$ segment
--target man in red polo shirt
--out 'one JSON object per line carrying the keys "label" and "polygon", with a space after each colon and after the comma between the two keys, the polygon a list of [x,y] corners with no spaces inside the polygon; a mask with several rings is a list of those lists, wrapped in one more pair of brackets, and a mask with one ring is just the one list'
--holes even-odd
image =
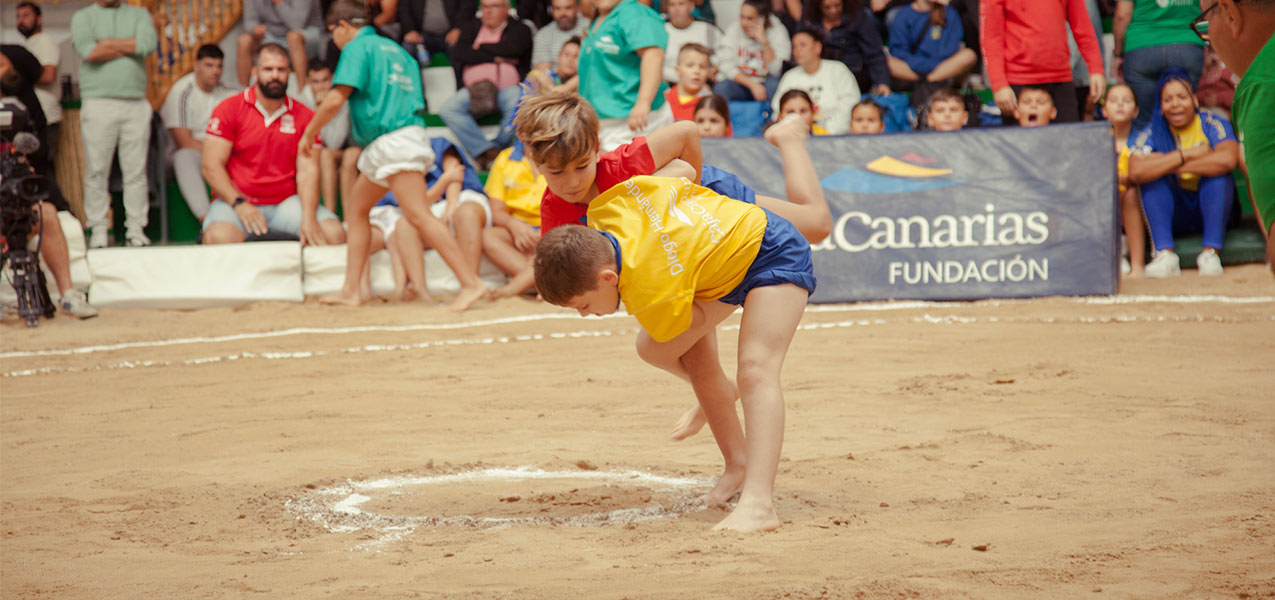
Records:
{"label": "man in red polo shirt", "polygon": [[269,235],[270,239],[298,237],[303,244],[322,245],[344,243],[345,233],[337,216],[319,204],[317,152],[308,157],[298,155],[298,143],[313,115],[310,109],[285,95],[290,68],[289,54],[278,44],[265,44],[258,52],[253,70],[258,84],[221,102],[214,110],[207,126],[202,163],[203,175],[220,200],[213,202],[203,224],[202,243],[210,244],[243,242],[248,234],[258,238]]}

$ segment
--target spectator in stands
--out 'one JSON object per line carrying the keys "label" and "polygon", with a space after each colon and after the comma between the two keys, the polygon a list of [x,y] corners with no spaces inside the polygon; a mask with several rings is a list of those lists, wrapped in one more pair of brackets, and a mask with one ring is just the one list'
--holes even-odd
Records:
{"label": "spectator in stands", "polygon": [[[41,141],[46,135],[47,121],[35,89],[43,73],[43,67],[35,56],[23,47],[15,44],[0,44],[0,66],[4,69],[2,73],[10,78],[6,85],[6,97],[19,104],[26,115],[30,132],[35,134]],[[39,151],[30,157],[32,163],[40,172],[51,171],[51,164],[43,147]]]}
{"label": "spectator in stands", "polygon": [[885,110],[881,105],[871,98],[866,98],[855,104],[851,112],[851,128],[850,133],[855,135],[866,134],[879,134],[885,132]]}
{"label": "spectator in stands", "polygon": [[[668,36],[663,69],[663,79],[668,82],[676,82],[680,79],[677,69],[681,49],[687,44],[698,44],[709,49],[716,49],[722,34],[721,30],[711,22],[697,19],[693,17],[694,4],[692,0],[668,0],[665,6],[667,11],[665,29]],[[712,80],[712,64],[706,75],[706,80]]]}
{"label": "spectator in stands", "polygon": [[779,81],[776,92],[777,98],[774,104],[775,114],[781,112],[781,99],[789,90],[800,90],[806,93],[817,109],[816,121],[820,129],[829,134],[837,135],[849,133],[851,110],[860,99],[861,94],[855,77],[843,63],[821,58],[823,46],[820,32],[811,28],[805,28],[792,37],[792,56],[798,65],[787,71]]}
{"label": "spectator in stands", "polygon": [[120,170],[123,174],[126,240],[130,246],[147,246],[151,242],[144,232],[148,219],[149,205],[146,170],[152,109],[146,98],[146,71],[143,58],[155,51],[157,40],[151,16],[144,8],[121,4],[119,0],[99,0],[72,15],[71,37],[76,52],[84,62],[80,67],[81,123],[85,162],[84,203],[87,225],[91,231],[89,246],[97,249],[107,245],[109,228],[107,220],[110,198],[107,188],[112,160],[118,148]]}
{"label": "spectator in stands", "polygon": [[181,193],[194,216],[202,222],[210,207],[210,198],[202,174],[202,149],[209,120],[215,107],[226,98],[236,94],[237,89],[221,83],[224,54],[216,44],[206,44],[198,48],[193,71],[179,79],[169,91],[160,112],[164,125],[170,133],[176,148],[172,158],[172,164]]}
{"label": "spectator in stands", "polygon": [[1233,0],[1213,0],[1192,23],[1197,34],[1208,41],[1222,59],[1241,79],[1236,88],[1233,105],[1234,120],[1243,148],[1243,159],[1249,179],[1249,193],[1259,221],[1267,236],[1267,264],[1275,271],[1275,111],[1270,110],[1275,104],[1275,2],[1268,0],[1240,3]]}
{"label": "spectator in stands", "polygon": [[537,31],[534,37],[532,60],[533,69],[548,71],[553,67],[563,46],[570,39],[583,36],[588,24],[578,16],[578,0],[553,0],[551,8],[554,23]]}
{"label": "spectator in stands", "polygon": [[803,122],[812,135],[828,135],[828,131],[817,125],[815,117],[817,108],[808,94],[804,90],[796,89],[790,89],[779,96],[776,103],[779,108],[776,112],[774,125],[786,118],[792,117]]}
{"label": "spectator in stands", "polygon": [[1133,89],[1140,111],[1134,125],[1137,130],[1145,127],[1150,119],[1156,104],[1156,84],[1162,72],[1169,67],[1184,68],[1194,82],[1200,80],[1204,59],[1204,44],[1190,29],[1190,23],[1199,13],[1199,0],[1165,2],[1156,0],[1118,0],[1112,24],[1114,42],[1113,57],[1113,69],[1117,77]]}
{"label": "spectator in stands", "polygon": [[963,97],[956,89],[948,87],[939,89],[930,96],[925,111],[926,122],[929,129],[936,131],[957,131],[967,126],[969,116]]}
{"label": "spectator in stands", "polygon": [[203,144],[203,175],[221,201],[212,204],[202,225],[202,244],[242,243],[247,236],[298,237],[304,245],[338,244],[346,238],[337,216],[319,204],[317,152],[308,157],[297,152],[302,133],[313,117],[311,110],[285,94],[290,73],[288,51],[278,44],[267,43],[259,49],[251,75],[257,80],[255,85],[222,101],[212,112]]}
{"label": "spectator in stands", "polygon": [[398,21],[398,6],[399,0],[366,0],[368,14],[371,19],[371,25],[383,36],[393,40],[398,43],[402,42],[403,33],[401,25]]}
{"label": "spectator in stands", "polygon": [[[445,103],[438,115],[459,140],[464,150],[473,158],[479,169],[485,171],[501,149],[509,145],[513,138],[512,116],[522,93],[519,84],[529,71],[532,47],[532,33],[526,25],[511,17],[508,0],[481,0],[482,15],[480,22],[466,25],[452,51],[455,64],[460,68],[464,87]],[[492,141],[486,138],[475,119],[494,112],[502,116],[501,129]]]}
{"label": "spectator in stands", "polygon": [[914,0],[909,5],[900,7],[891,25],[889,39],[890,55],[888,62],[894,80],[914,84],[911,98],[913,106],[924,106],[933,90],[954,85],[956,80],[975,68],[977,57],[974,51],[963,46],[964,29],[958,12],[948,5],[948,0]]}
{"label": "spectator in stands", "polygon": [[[716,20],[711,0],[691,0],[689,16],[696,21],[704,22],[716,27]],[[650,6],[658,13],[662,15],[667,19],[671,18],[672,6],[670,0],[641,0],[643,4]],[[667,48],[669,53],[674,53],[677,47],[671,46]]]}
{"label": "spectator in stands", "polygon": [[601,150],[605,152],[673,122],[671,110],[666,106],[663,94],[665,87],[661,74],[668,37],[658,13],[635,0],[593,0],[597,14],[583,42],[579,67],[579,92],[595,110],[599,119]]}
{"label": "spectator in stands", "polygon": [[[350,143],[350,121],[348,107],[343,104],[339,112],[321,131],[319,136],[323,146],[319,152],[319,174],[322,203],[330,211],[336,211],[338,186],[342,198],[349,198],[358,173],[357,162],[362,148]],[[333,72],[330,65],[321,59],[310,60],[306,86],[300,90],[297,99],[314,111],[332,87]]]}
{"label": "spectator in stands", "polygon": [[[462,27],[475,21],[476,6],[474,0],[399,0],[397,11],[403,38],[402,43],[412,56],[418,56],[415,46],[420,45],[430,53],[442,53],[449,56],[451,49],[459,39]],[[420,68],[426,68],[427,64],[421,64]]]}
{"label": "spectator in stands", "polygon": [[1196,262],[1200,275],[1221,275],[1222,268],[1218,252],[1222,247],[1234,195],[1234,184],[1230,173],[1238,165],[1239,147],[1229,121],[1207,112],[1199,112],[1188,73],[1183,69],[1173,66],[1162,73],[1157,92],[1160,102],[1154,109],[1149,126],[1141,131],[1130,144],[1133,150],[1129,166],[1129,181],[1141,185],[1142,203],[1155,253],[1145,270],[1146,277],[1166,277],[1180,275],[1180,263],[1175,251],[1174,234],[1203,232],[1203,249]]}
{"label": "spectator in stands", "polygon": [[1048,125],[1058,118],[1058,110],[1053,100],[1053,96],[1047,87],[1031,85],[1022,87],[1018,95],[1017,120],[1018,125],[1024,127],[1036,127]]}
{"label": "spectator in stands", "polygon": [[574,91],[578,85],[578,63],[581,38],[577,37],[572,37],[565,42],[560,49],[554,66],[549,69],[533,69],[523,83],[523,96],[530,90],[537,93],[552,89]]}
{"label": "spectator in stands", "polygon": [[[1076,43],[1073,35],[1068,31],[1068,43],[1069,59],[1072,71],[1073,91],[1076,96],[1076,100],[1080,121],[1093,121],[1097,116],[1098,99],[1089,94],[1089,70],[1085,62],[1084,57]],[[1084,0],[1088,17],[1098,45],[1100,57],[1104,60],[1104,75],[1106,71],[1106,53],[1102,20],[1100,11],[1099,0]]]}
{"label": "spectator in stands", "polygon": [[506,284],[492,293],[494,298],[513,297],[524,293],[534,287],[534,251],[539,240],[540,202],[546,188],[546,179],[534,167],[524,152],[524,146],[516,139],[513,146],[503,151],[493,164],[486,181],[485,191],[490,201],[493,220],[492,226],[483,230],[483,247],[485,255],[510,278]]}
{"label": "spectator in stands", "polygon": [[1240,78],[1230,70],[1211,47],[1205,47],[1205,61],[1197,91],[1197,95],[1202,109],[1211,110],[1222,116],[1230,118],[1235,90]]}
{"label": "spectator in stands", "polygon": [[1089,97],[1095,101],[1105,91],[1105,80],[1100,52],[1083,0],[1042,0],[1030,2],[1019,2],[1011,0],[981,0],[980,11],[984,58],[995,101],[1001,110],[1003,122],[1010,124],[1021,121],[1018,114],[1018,95],[1024,86],[1037,86],[1047,90],[1057,111],[1057,120],[1064,122],[1077,122],[1080,117],[1067,47],[1066,27],[1070,27],[1090,72]]}
{"label": "spectator in stands", "polygon": [[855,76],[860,90],[865,90],[874,95],[885,96],[890,94],[890,73],[881,38],[875,26],[875,21],[862,0],[808,0],[803,19],[808,26],[821,32],[825,58],[838,60],[845,64]]}
{"label": "spectator in stands", "polygon": [[38,4],[28,1],[19,3],[16,9],[16,27],[25,39],[23,46],[38,60],[43,72],[34,87],[34,92],[45,115],[46,127],[42,142],[44,154],[51,161],[55,159],[62,118],[60,91],[58,85],[58,66],[61,55],[58,43],[49,35],[43,31],[43,21],[41,9]]}
{"label": "spectator in stands", "polygon": [[263,44],[272,43],[287,47],[293,70],[299,77],[308,72],[308,56],[319,54],[322,36],[322,24],[320,3],[314,0],[243,0],[243,25],[246,32],[238,37],[237,72],[240,86],[249,85],[254,56]]}
{"label": "spectator in stands", "polygon": [[694,120],[702,137],[732,137],[732,131],[729,108],[729,104],[725,98],[716,94],[700,98],[695,107]]}
{"label": "spectator in stands", "polygon": [[711,93],[707,84],[710,71],[711,49],[698,43],[691,42],[681,46],[676,69],[678,76],[678,82],[665,91],[665,98],[675,120],[694,120],[694,111],[700,97]]}
{"label": "spectator in stands", "polygon": [[[83,293],[72,288],[69,250],[58,213],[71,210],[56,183],[52,181],[49,200],[35,207],[39,221],[32,231],[32,236],[40,235],[40,257],[53,275],[59,294],[56,303],[62,311],[82,319],[97,316],[97,310],[88,303]],[[0,102],[3,111],[16,115],[25,113],[25,120],[32,121],[32,112],[40,113],[39,101],[34,98],[34,87],[42,72],[39,61],[23,48],[15,45],[0,45]],[[37,174],[52,180],[52,171],[46,167],[30,169]],[[3,244],[25,244],[27,240],[0,240]],[[32,132],[39,136],[38,130],[31,126]],[[22,120],[14,116],[14,122]],[[5,232],[0,232],[1,239]]]}
{"label": "spectator in stands", "polygon": [[739,23],[729,27],[717,49],[716,59],[719,69],[719,81],[714,87],[714,92],[730,101],[769,101],[775,94],[784,62],[792,57],[792,46],[786,29],[778,18],[773,15],[770,0],[745,0],[741,6]]}
{"label": "spectator in stands", "polygon": [[1129,183],[1129,163],[1131,152],[1128,143],[1132,132],[1132,123],[1139,110],[1131,88],[1125,84],[1117,84],[1108,88],[1102,104],[1103,112],[1110,123],[1117,155],[1118,190],[1122,222],[1129,257],[1122,260],[1122,272],[1133,278],[1139,278],[1144,275],[1145,263],[1145,236],[1139,187]]}
{"label": "spectator in stands", "polygon": [[[465,258],[467,273],[455,273],[458,280],[470,278],[477,280],[483,254],[483,229],[492,225],[492,213],[488,199],[475,170],[452,143],[444,138],[432,138],[430,143],[435,159],[425,175],[428,188],[426,202],[434,201],[428,206],[432,214],[449,228],[449,233]],[[407,278],[420,283],[416,291],[425,297],[424,251],[432,247],[433,241],[425,239],[410,226],[395,231]],[[436,186],[443,188],[441,197],[435,197],[433,190]]]}

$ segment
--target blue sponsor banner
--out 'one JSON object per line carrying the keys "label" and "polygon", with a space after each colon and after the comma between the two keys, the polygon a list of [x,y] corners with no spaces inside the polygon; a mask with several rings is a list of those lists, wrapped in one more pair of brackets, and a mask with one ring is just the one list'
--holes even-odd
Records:
{"label": "blue sponsor banner", "polygon": [[[1104,295],[1114,293],[1118,279],[1118,210],[1113,139],[1105,122],[1029,128],[990,128],[952,132],[810,138],[808,147],[835,220],[832,236],[812,247],[818,286],[812,302],[838,302],[893,299],[958,300],[1066,295]],[[784,177],[776,150],[760,138],[703,141],[705,163],[733,172],[760,194],[785,198]]]}

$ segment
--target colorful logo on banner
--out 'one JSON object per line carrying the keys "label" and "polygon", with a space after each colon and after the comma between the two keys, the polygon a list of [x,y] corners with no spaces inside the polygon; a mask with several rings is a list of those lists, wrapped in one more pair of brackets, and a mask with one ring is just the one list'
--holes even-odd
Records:
{"label": "colorful logo on banner", "polygon": [[891,194],[908,193],[943,188],[964,183],[966,179],[953,177],[953,169],[939,167],[937,159],[926,157],[914,152],[908,152],[897,158],[884,155],[867,163],[864,169],[844,167],[820,181],[824,189],[860,194]]}

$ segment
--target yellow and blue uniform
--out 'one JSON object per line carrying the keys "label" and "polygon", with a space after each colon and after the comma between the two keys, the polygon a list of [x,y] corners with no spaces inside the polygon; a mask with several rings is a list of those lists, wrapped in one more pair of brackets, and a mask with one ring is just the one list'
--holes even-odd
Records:
{"label": "yellow and blue uniform", "polygon": [[540,204],[547,185],[545,178],[535,173],[529,161],[525,156],[523,143],[516,140],[511,148],[503,150],[492,163],[485,186],[486,195],[490,198],[503,201],[511,216],[536,227],[540,226]]}
{"label": "yellow and blue uniform", "polygon": [[751,288],[792,283],[812,293],[815,287],[809,244],[790,222],[757,206],[729,198],[682,178],[638,176],[614,186],[590,203],[587,218],[590,227],[606,234],[616,249],[620,298],[646,331],[658,342],[669,341],[691,327],[693,302],[717,300],[741,305]]}
{"label": "yellow and blue uniform", "polygon": [[[1144,183],[1140,186],[1144,211],[1155,251],[1175,248],[1174,234],[1202,232],[1204,246],[1221,249],[1234,195],[1234,183],[1229,172],[1210,178],[1191,173],[1167,174],[1156,180]],[[1200,145],[1215,148],[1221,143],[1236,140],[1230,121],[1211,113],[1201,112],[1184,128],[1166,128],[1172,140],[1156,145],[1153,130],[1155,119],[1163,120],[1157,107],[1153,124],[1129,139],[1129,147],[1133,153],[1172,152]]]}

